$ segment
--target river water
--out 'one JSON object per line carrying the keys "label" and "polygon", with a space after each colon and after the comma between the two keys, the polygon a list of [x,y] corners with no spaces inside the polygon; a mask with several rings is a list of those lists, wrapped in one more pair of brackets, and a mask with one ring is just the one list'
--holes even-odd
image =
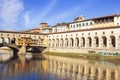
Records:
{"label": "river water", "polygon": [[[16,59],[12,59],[11,56],[8,61],[8,55],[7,58],[6,60],[5,58],[6,56],[2,56],[5,54],[0,53],[0,56],[5,57],[3,58],[1,58],[0,65],[0,80],[120,80],[120,66],[119,64],[117,65],[110,63],[102,61],[100,62],[84,60],[80,59],[76,59],[61,57],[52,56],[48,56],[44,55],[44,57],[45,58],[40,58],[43,57],[42,55],[39,55],[40,57],[37,56],[37,57],[32,56],[31,53],[28,53],[25,55],[18,56],[20,57]],[[7,54],[10,55],[9,53]],[[2,60],[3,59],[5,60]]]}

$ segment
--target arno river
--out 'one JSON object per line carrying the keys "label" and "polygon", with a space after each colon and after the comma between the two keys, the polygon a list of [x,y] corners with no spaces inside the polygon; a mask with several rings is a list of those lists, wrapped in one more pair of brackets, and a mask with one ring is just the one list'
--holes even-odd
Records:
{"label": "arno river", "polygon": [[120,80],[120,64],[116,64],[118,65],[111,63],[102,61],[96,62],[98,61],[91,61],[79,59],[75,59],[62,57],[49,56],[45,56],[45,60],[44,58],[40,58],[43,56],[41,54],[40,57],[33,57],[30,52],[26,55],[19,56],[19,58],[15,59],[9,59],[13,57],[11,57],[11,53],[4,53],[0,52],[0,80]]}

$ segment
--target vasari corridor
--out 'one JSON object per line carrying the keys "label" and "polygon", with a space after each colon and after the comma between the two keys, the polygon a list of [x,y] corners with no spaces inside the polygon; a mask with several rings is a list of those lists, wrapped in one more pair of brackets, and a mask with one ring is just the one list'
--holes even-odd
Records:
{"label": "vasari corridor", "polygon": [[63,0],[0,0],[0,80],[120,80],[120,0]]}

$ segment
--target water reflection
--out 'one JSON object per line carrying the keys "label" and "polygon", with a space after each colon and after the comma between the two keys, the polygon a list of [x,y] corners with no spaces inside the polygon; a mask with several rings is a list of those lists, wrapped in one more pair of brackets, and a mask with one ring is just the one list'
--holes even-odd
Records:
{"label": "water reflection", "polygon": [[53,74],[49,73],[49,69],[48,64],[49,64],[47,60],[43,60],[36,58],[38,59],[33,58],[35,59],[26,59],[26,56],[24,55],[18,55],[19,57],[18,59],[12,60],[6,63],[0,63],[0,80],[70,80],[70,78],[66,78],[60,77],[55,74]]}
{"label": "water reflection", "polygon": [[50,72],[61,76],[66,77],[66,76],[71,77],[72,80],[120,80],[120,66],[113,65],[109,64],[111,65],[107,64],[103,65],[96,63],[91,63],[87,60],[74,59],[68,58],[59,57],[51,56],[47,56],[49,63],[49,70]]}
{"label": "water reflection", "polygon": [[34,57],[33,59],[30,58],[31,54],[29,54],[29,59],[25,57],[27,56],[25,55],[19,55],[19,58],[15,60],[12,60],[6,63],[0,63],[0,80],[120,80],[120,67],[118,66],[106,64],[107,65],[102,65],[98,63],[90,63],[89,61],[85,60],[76,59],[60,57],[50,56],[46,56],[45,55],[46,59],[42,60]]}

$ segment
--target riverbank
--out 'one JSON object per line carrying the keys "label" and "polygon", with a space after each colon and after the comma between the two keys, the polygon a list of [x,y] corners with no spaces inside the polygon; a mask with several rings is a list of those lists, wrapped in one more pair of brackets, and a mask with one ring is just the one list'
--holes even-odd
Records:
{"label": "riverbank", "polygon": [[57,56],[66,57],[72,58],[75,58],[80,59],[78,58],[82,59],[87,60],[85,59],[90,60],[101,61],[105,61],[110,62],[116,64],[120,64],[120,56],[104,56],[97,54],[90,54],[76,53],[65,53],[51,52],[46,52],[42,54]]}

